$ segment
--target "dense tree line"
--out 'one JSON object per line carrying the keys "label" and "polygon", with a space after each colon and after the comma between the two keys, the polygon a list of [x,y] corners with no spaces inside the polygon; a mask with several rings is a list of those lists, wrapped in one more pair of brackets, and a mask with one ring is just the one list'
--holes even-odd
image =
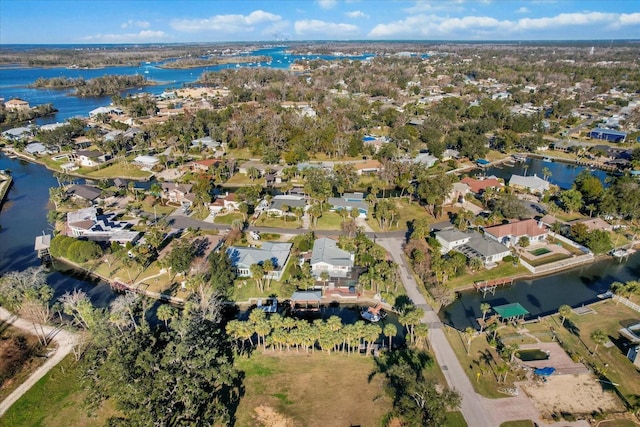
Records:
{"label": "dense tree line", "polygon": [[43,117],[51,115],[57,112],[58,110],[54,108],[53,104],[43,104],[27,109],[8,110],[3,103],[0,103],[0,126],[15,125],[29,121],[39,117]]}

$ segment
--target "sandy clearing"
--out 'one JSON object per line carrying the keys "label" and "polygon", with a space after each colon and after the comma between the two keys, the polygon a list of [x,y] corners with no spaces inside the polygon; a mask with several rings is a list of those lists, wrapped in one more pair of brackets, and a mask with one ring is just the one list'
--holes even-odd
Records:
{"label": "sandy clearing", "polygon": [[522,389],[531,397],[542,418],[551,419],[552,414],[564,412],[576,415],[583,414],[589,414],[595,411],[608,411],[625,410],[615,393],[603,390],[600,382],[592,374],[581,374],[579,375],[553,375],[549,377],[546,383],[522,385]]}

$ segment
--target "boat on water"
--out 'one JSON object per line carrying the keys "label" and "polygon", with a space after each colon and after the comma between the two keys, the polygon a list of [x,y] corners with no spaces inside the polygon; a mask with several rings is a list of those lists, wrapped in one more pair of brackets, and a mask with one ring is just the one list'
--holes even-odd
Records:
{"label": "boat on water", "polygon": [[514,161],[519,162],[525,162],[527,158],[526,155],[522,154],[512,154],[512,157]]}
{"label": "boat on water", "polygon": [[611,298],[613,297],[613,293],[610,291],[606,291],[606,292],[598,294],[597,297],[600,299],[606,299]]}
{"label": "boat on water", "polygon": [[361,310],[361,316],[362,318],[371,322],[378,322],[386,317],[387,313],[382,309],[382,304],[378,304],[374,307],[369,307]]}
{"label": "boat on water", "polygon": [[543,157],[542,161],[545,162],[553,162],[553,159],[549,157]]}

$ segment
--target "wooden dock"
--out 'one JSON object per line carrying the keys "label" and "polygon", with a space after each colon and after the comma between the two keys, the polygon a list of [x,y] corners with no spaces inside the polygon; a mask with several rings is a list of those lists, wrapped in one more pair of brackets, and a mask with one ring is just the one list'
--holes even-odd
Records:
{"label": "wooden dock", "polygon": [[501,286],[509,286],[513,284],[514,278],[500,278],[500,279],[480,281],[474,282],[474,288],[479,292],[483,292],[483,299],[488,292],[494,295],[497,288]]}

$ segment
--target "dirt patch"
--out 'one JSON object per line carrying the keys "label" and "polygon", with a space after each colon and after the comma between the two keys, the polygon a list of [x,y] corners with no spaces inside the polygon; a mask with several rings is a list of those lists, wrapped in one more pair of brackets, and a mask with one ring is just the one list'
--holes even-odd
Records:
{"label": "dirt patch", "polygon": [[297,427],[294,421],[285,417],[272,408],[267,406],[260,406],[254,409],[256,414],[255,420],[259,426],[266,427]]}
{"label": "dirt patch", "polygon": [[579,375],[553,375],[549,377],[546,383],[522,385],[523,389],[531,398],[544,419],[552,419],[553,414],[559,415],[565,413],[576,415],[584,415],[600,411],[623,411],[624,407],[614,392],[604,390],[601,383],[591,374],[581,374]]}
{"label": "dirt patch", "polygon": [[19,384],[21,379],[42,364],[42,360],[37,357],[42,353],[42,349],[36,336],[25,334],[20,331],[13,328],[6,328],[0,335],[0,400]]}

